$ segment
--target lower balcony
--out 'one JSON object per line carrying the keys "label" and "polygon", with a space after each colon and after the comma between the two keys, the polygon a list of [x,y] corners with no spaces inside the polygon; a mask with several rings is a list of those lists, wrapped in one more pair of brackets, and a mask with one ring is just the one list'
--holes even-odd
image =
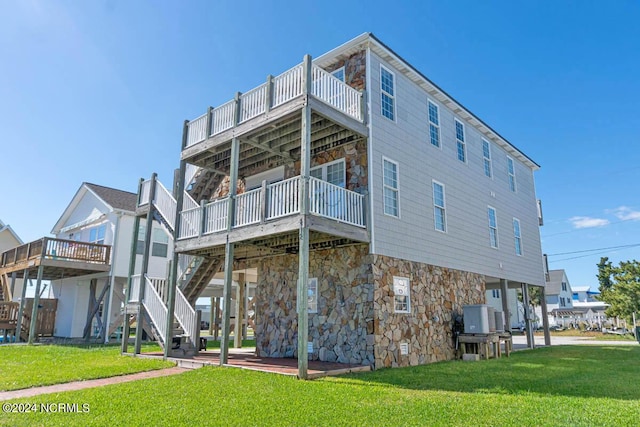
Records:
{"label": "lower balcony", "polygon": [[[229,239],[236,242],[290,232],[300,227],[301,200],[298,192],[303,179],[299,176],[271,184],[263,183],[262,187],[235,196],[235,211]],[[366,221],[365,196],[310,176],[309,181],[309,230],[361,242],[369,242]],[[178,251],[187,251],[208,246],[215,246],[226,242],[228,227],[228,213],[229,197],[224,197],[195,208],[185,210],[180,213],[180,231],[177,244]],[[198,242],[186,242],[196,238]]]}

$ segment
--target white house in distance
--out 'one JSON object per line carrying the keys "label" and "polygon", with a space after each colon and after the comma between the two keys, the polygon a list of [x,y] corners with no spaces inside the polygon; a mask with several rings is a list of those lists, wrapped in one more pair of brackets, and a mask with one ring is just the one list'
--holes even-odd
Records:
{"label": "white house in distance", "polygon": [[610,305],[604,302],[600,301],[596,298],[600,295],[600,291],[592,291],[590,286],[576,286],[572,288],[573,290],[573,308],[575,316],[577,322],[585,322],[586,326],[594,328],[601,329],[609,319],[604,312]]}
{"label": "white house in distance", "polygon": [[[106,341],[114,329],[122,325],[121,308],[124,302],[124,295],[129,269],[135,211],[137,202],[137,194],[129,192],[85,182],[81,186],[51,231],[58,239],[111,245],[111,268],[108,272],[70,278],[61,277],[51,282],[53,297],[59,300],[55,323],[54,336],[72,338],[101,335]],[[152,232],[152,247],[149,265],[149,277],[166,277],[168,263],[173,253],[173,245],[171,237],[159,222],[155,221]],[[137,249],[139,259],[145,234],[144,226],[141,227]],[[93,307],[97,307],[97,316],[91,316],[91,323],[86,325]]]}
{"label": "white house in distance", "polygon": [[[547,281],[545,286],[547,307],[547,314],[550,325],[556,325],[566,327],[575,322],[574,314],[573,291],[565,271],[561,269],[549,271],[549,281]],[[542,316],[541,310],[537,315]]]}
{"label": "white house in distance", "polygon": [[[314,59],[307,55],[290,69],[185,124],[181,156],[181,171],[189,164],[203,169],[194,182],[179,182],[177,194],[188,191],[192,200],[180,207],[176,221],[176,252],[202,258],[211,265],[225,266],[225,287],[229,293],[234,275],[247,269],[256,275],[256,344],[259,357],[297,357],[300,377],[306,378],[307,359],[368,365],[375,368],[415,365],[454,358],[455,350],[452,335],[453,319],[464,305],[486,303],[486,290],[545,285],[539,230],[540,220],[534,182],[535,162],[373,35],[367,32]],[[220,363],[226,363],[227,353],[223,346]]]}
{"label": "white house in distance", "polygon": [[11,227],[10,225],[3,223],[0,219],[0,253],[6,250],[23,244],[21,239]]}

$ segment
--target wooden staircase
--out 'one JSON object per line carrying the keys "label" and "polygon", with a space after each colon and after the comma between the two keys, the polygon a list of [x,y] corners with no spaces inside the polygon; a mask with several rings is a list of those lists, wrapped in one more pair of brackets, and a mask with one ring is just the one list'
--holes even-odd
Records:
{"label": "wooden staircase", "polygon": [[209,283],[218,272],[224,261],[222,258],[204,258],[198,268],[196,269],[191,278],[186,284],[182,291],[189,302],[194,306],[197,299]]}

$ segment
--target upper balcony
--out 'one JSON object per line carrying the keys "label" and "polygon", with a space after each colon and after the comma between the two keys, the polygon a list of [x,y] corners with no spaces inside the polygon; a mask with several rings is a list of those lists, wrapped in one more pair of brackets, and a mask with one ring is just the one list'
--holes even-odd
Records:
{"label": "upper balcony", "polygon": [[[268,163],[271,167],[294,162],[299,159],[301,120],[301,110],[308,104],[311,109],[311,151],[317,151],[327,146],[368,136],[368,131],[365,122],[365,105],[363,92],[355,89],[309,61],[307,67],[304,62],[275,77],[269,76],[265,83],[243,94],[237,93],[234,99],[216,108],[211,108],[203,115],[186,123],[183,143],[182,160],[220,174],[229,174],[230,142],[232,138],[239,138],[241,145],[239,164],[239,175],[247,175],[258,167]],[[307,79],[311,80],[309,93],[305,93]]]}

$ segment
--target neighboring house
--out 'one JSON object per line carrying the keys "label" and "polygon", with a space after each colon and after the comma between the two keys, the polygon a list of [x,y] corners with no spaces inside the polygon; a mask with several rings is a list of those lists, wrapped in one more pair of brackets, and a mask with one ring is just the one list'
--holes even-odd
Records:
{"label": "neighboring house", "polygon": [[0,254],[6,250],[22,245],[23,243],[19,236],[15,232],[10,225],[3,223],[0,219]]}
{"label": "neighboring house", "polygon": [[[83,183],[51,231],[57,238],[78,242],[86,242],[111,246],[111,267],[109,271],[88,275],[54,280],[51,284],[58,306],[55,322],[54,336],[76,338],[88,335],[108,338],[115,328],[122,325],[121,315],[131,255],[133,228],[137,199],[137,194],[90,183]],[[150,258],[149,277],[166,277],[168,263],[173,253],[172,239],[160,223],[154,221],[152,236],[152,250]],[[139,233],[139,241],[137,245],[137,258],[141,258],[142,249],[145,231],[143,226]],[[98,312],[87,326],[87,318],[96,307]],[[107,310],[110,314],[105,318]]]}
{"label": "neighboring house", "polygon": [[[518,289],[507,289],[507,305],[509,309],[510,318],[507,324],[513,329],[520,328],[524,322],[524,315],[522,305],[518,300]],[[502,289],[490,289],[486,291],[486,303],[498,311],[503,311],[502,296]]]}
{"label": "neighboring house", "polygon": [[573,290],[573,308],[577,322],[585,322],[586,325],[593,328],[594,327],[601,329],[609,320],[605,313],[606,309],[610,306],[606,302],[599,301],[598,297],[601,292],[592,290],[590,286],[577,286],[572,288]]}
{"label": "neighboring house", "polygon": [[599,290],[593,291],[590,286],[572,286],[573,293],[572,297],[574,304],[578,302],[594,302],[598,301],[598,297],[600,294]]}
{"label": "neighboring house", "polygon": [[[182,201],[177,222],[169,212],[164,216],[176,234],[176,253],[194,255],[213,277],[223,268],[226,293],[239,272],[250,271],[256,278],[256,353],[263,357],[298,357],[299,375],[306,378],[306,359],[368,365],[377,368],[424,364],[454,358],[453,321],[464,305],[484,303],[486,289],[521,288],[521,284],[543,287],[545,282],[539,232],[540,218],[533,179],[537,164],[370,33],[366,33],[313,60],[309,56],[290,70],[185,124],[181,157],[181,172],[173,207]],[[159,211],[167,197],[141,186],[142,206],[153,193]],[[176,300],[200,296],[195,285],[181,285]],[[161,312],[150,301],[143,304],[147,312]],[[225,338],[220,363],[227,361]],[[171,340],[170,328],[160,339]]]}
{"label": "neighboring house", "polygon": [[565,270],[549,270],[549,281],[547,281],[545,287],[547,307],[547,314],[550,324],[565,327],[569,326],[575,322],[574,314],[573,291],[566,274]]}

